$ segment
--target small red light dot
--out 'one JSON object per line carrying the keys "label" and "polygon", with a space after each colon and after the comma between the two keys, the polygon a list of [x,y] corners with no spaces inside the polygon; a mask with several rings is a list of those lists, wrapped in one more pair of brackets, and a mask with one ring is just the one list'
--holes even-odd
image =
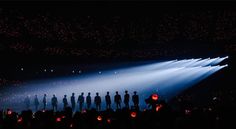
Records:
{"label": "small red light dot", "polygon": [[102,117],[100,116],[98,116],[97,119],[98,121],[102,121]]}
{"label": "small red light dot", "polygon": [[70,124],[70,128],[73,128],[73,124]]}
{"label": "small red light dot", "polygon": [[153,94],[152,96],[152,100],[157,101],[159,97],[157,94]]}
{"label": "small red light dot", "polygon": [[12,113],[12,111],[10,110],[6,112],[8,113],[6,114],[11,115]]}
{"label": "small red light dot", "polygon": [[59,116],[57,119],[56,117],[56,122],[61,122],[61,118]]}
{"label": "small red light dot", "polygon": [[131,114],[130,114],[132,118],[134,118],[138,115],[137,114],[136,112],[131,112]]}
{"label": "small red light dot", "polygon": [[109,117],[107,120],[108,121],[106,122],[110,124],[111,123],[111,119]]}
{"label": "small red light dot", "polygon": [[21,123],[23,120],[21,116],[17,121],[19,123]]}

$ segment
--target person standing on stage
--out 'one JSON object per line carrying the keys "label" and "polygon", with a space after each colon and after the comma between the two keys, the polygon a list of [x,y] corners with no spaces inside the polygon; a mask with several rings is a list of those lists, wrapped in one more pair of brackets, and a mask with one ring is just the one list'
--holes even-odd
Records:
{"label": "person standing on stage", "polygon": [[124,100],[125,108],[129,109],[129,103],[130,95],[129,95],[127,90],[125,91]]}
{"label": "person standing on stage", "polygon": [[99,111],[101,110],[101,97],[100,97],[98,92],[97,91],[94,101],[96,106],[96,110]]}
{"label": "person standing on stage", "polygon": [[30,100],[29,96],[27,96],[24,101],[25,105],[26,105],[26,109],[29,110],[30,108]]}
{"label": "person standing on stage", "polygon": [[56,96],[54,95],[56,94],[54,94],[51,100],[53,111],[57,111],[57,107],[58,101]]}
{"label": "person standing on stage", "polygon": [[82,111],[84,102],[84,95],[83,97],[84,93],[82,92],[80,96],[79,95],[77,103],[79,103],[79,110]]}
{"label": "person standing on stage", "polygon": [[38,101],[37,95],[35,95],[34,102],[35,107],[35,111],[39,110],[38,109],[39,103],[39,99]]}
{"label": "person standing on stage", "polygon": [[46,108],[47,103],[46,94],[44,94],[43,101],[43,110],[47,109]]}
{"label": "person standing on stage", "polygon": [[72,110],[74,113],[75,109],[75,95],[74,97],[75,93],[72,93],[71,100]]}
{"label": "person standing on stage", "polygon": [[139,109],[139,96],[138,96],[136,91],[134,91],[134,96],[133,94],[132,99],[135,109]]}
{"label": "person standing on stage", "polygon": [[64,95],[63,101],[64,109],[65,110],[68,105],[67,96],[68,95]]}
{"label": "person standing on stage", "polygon": [[108,91],[106,97],[105,95],[106,107],[107,109],[111,109],[111,99]]}
{"label": "person standing on stage", "polygon": [[118,91],[116,91],[116,94],[114,98],[116,104],[116,108],[119,109],[121,109],[121,97],[118,93]]}
{"label": "person standing on stage", "polygon": [[91,99],[90,92],[89,92],[86,98],[87,109],[90,109],[91,107]]}

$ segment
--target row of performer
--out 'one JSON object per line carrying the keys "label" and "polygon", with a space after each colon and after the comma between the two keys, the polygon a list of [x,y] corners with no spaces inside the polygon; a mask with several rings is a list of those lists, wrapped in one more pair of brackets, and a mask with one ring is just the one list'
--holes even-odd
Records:
{"label": "row of performer", "polygon": [[[89,92],[86,97],[84,97],[84,93],[82,91],[81,95],[78,96],[77,102],[79,106],[79,110],[82,111],[85,104],[86,102],[86,109],[90,109],[92,104],[91,93]],[[117,90],[116,93],[114,97],[114,102],[116,106],[116,109],[121,109],[121,104],[122,102],[121,95],[120,95]],[[101,111],[101,104],[102,102],[98,92],[97,92],[95,97],[94,98],[94,104],[96,105],[96,109],[97,111]],[[132,99],[133,104],[134,108],[138,108],[139,104],[139,96],[138,96],[136,91],[134,91],[131,99]],[[130,100],[130,96],[128,92],[129,91],[125,91],[124,98],[123,102],[125,106],[125,108],[130,108],[130,104],[129,106]],[[58,100],[55,93],[51,99],[52,110],[57,111],[58,104]],[[106,93],[105,98],[106,107],[107,109],[111,109],[111,98],[109,92]],[[76,102],[75,93],[72,93],[70,99],[72,110],[75,111],[76,106]],[[40,103],[38,98],[36,94],[33,101],[35,108],[36,112],[37,111]],[[63,105],[64,109],[69,106],[69,101],[68,103],[67,95],[64,95],[64,97],[62,100]],[[47,101],[47,96],[45,93],[42,101],[43,105],[43,109],[45,110],[48,102]],[[24,101],[25,104],[27,109],[31,108],[30,107],[30,100],[29,96],[27,96]]]}

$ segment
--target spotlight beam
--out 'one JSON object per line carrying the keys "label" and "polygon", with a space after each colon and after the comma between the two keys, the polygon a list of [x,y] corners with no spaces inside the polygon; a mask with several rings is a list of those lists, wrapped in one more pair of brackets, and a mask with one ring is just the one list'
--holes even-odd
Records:
{"label": "spotlight beam", "polygon": [[[1,103],[3,103],[0,108],[9,106],[18,107],[22,109],[22,102],[15,99],[16,98],[23,98],[28,95],[34,96],[36,93],[40,99],[45,92],[50,97],[55,93],[60,103],[64,94],[70,95],[74,92],[77,95],[82,92],[86,93],[91,92],[93,97],[96,92],[99,92],[101,96],[105,96],[106,92],[110,91],[112,96],[115,91],[122,92],[126,90],[132,92],[136,90],[140,93],[140,99],[142,100],[155,90],[158,89],[163,96],[168,99],[188,88],[218,71],[227,66],[210,66],[206,67],[204,66],[215,62],[216,64],[224,60],[221,58],[215,58],[213,59],[188,59],[179,61],[175,60],[162,62],[131,68],[127,68],[101,72],[104,74],[91,74],[83,76],[84,77],[77,76],[69,78],[60,78],[52,80],[48,80],[41,82],[32,82],[24,86],[17,88],[12,88],[6,91],[7,92],[16,94],[13,96],[3,96],[3,99],[1,99]],[[119,74],[113,74],[115,70]],[[142,101],[140,105],[145,105]],[[3,102],[2,100],[7,100]]]}

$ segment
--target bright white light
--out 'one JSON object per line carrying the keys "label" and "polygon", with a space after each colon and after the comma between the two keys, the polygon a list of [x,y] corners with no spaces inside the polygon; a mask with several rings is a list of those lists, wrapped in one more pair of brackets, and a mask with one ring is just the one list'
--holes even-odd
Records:
{"label": "bright white light", "polygon": [[[104,97],[107,91],[110,91],[112,97],[117,90],[123,96],[124,91],[128,90],[132,96],[133,91],[138,91],[140,98],[140,103],[141,107],[145,105],[143,101],[148,96],[154,91],[158,90],[159,94],[164,97],[162,98],[168,99],[174,96],[184,90],[188,88],[211,75],[224,67],[226,67],[229,65],[219,66],[215,66],[223,60],[222,58],[213,58],[211,59],[191,59],[166,61],[162,62],[147,64],[139,66],[126,68],[114,69],[110,71],[99,71],[100,76],[96,73],[92,74],[86,74],[78,76],[72,77],[53,79],[55,80],[36,81],[28,83],[24,86],[6,91],[10,93],[14,93],[14,97],[9,95],[3,97],[8,99],[10,103],[6,103],[1,102],[0,108],[6,107],[6,104],[15,105],[20,102],[14,98],[20,98],[24,99],[25,95],[32,95],[31,99],[33,100],[33,96],[37,94],[39,98],[42,98],[43,94],[48,94],[48,100],[50,100],[53,94],[56,94],[61,105],[64,94],[68,95],[68,98],[73,92],[77,95],[82,92],[86,93],[91,92],[92,99],[97,91],[100,94],[104,103]],[[83,73],[80,69],[78,73]]]}
{"label": "bright white light", "polygon": [[228,67],[228,64],[224,65],[222,66],[224,67]]}

